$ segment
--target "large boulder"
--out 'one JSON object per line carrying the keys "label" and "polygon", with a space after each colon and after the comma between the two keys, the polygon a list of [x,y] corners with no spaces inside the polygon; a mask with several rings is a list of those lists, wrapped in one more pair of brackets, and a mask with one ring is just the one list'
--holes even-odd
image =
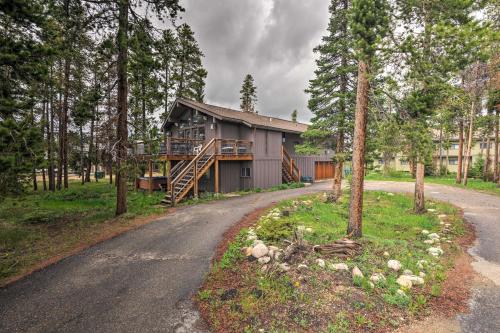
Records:
{"label": "large boulder", "polygon": [[261,243],[252,248],[252,256],[258,259],[259,258],[260,258],[267,255],[269,251],[268,250],[267,245],[266,247],[265,245]]}
{"label": "large boulder", "polygon": [[360,269],[356,266],[355,266],[352,271],[352,277],[354,278],[356,277],[363,278],[364,276]]}

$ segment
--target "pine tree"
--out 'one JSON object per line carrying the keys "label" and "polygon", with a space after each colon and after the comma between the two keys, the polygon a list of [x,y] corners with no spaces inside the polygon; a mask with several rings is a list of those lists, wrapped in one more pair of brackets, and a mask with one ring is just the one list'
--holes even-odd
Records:
{"label": "pine tree", "polygon": [[170,105],[173,101],[173,97],[175,96],[175,89],[173,77],[173,74],[175,70],[175,57],[178,52],[177,48],[178,46],[176,37],[171,29],[163,31],[161,38],[156,41],[157,56],[157,60],[159,64],[158,70],[160,74],[161,80],[163,99],[163,104],[164,110],[161,118],[164,119],[167,115]]}
{"label": "pine tree", "polygon": [[354,237],[362,237],[362,215],[365,160],[365,144],[369,98],[370,82],[369,75],[373,74],[371,66],[374,59],[377,47],[383,37],[386,33],[388,24],[388,5],[386,1],[382,0],[353,0],[350,21],[352,32],[357,49],[356,56],[358,63],[358,69],[356,97],[356,103],[353,145],[351,195],[347,233]]}
{"label": "pine tree", "polygon": [[[353,36],[349,25],[348,14],[351,7],[351,0],[332,0],[329,7],[330,19],[327,30],[329,34],[322,38],[322,43],[313,50],[320,56],[316,61],[315,78],[309,81],[309,88],[305,91],[311,95],[308,104],[309,108],[314,115],[310,129],[307,135],[309,143],[316,142],[335,141],[328,144],[335,148],[335,167],[332,198],[335,202],[342,194],[341,184],[344,158],[346,151],[346,143],[352,139],[353,118],[354,114],[356,87],[356,64],[352,40]],[[313,138],[314,132],[322,137]]]}
{"label": "pine tree", "polygon": [[296,123],[297,121],[297,116],[298,114],[296,109],[292,111],[291,118],[292,122]]}
{"label": "pine tree", "polygon": [[257,89],[254,84],[254,80],[251,74],[247,74],[244,79],[242,87],[240,91],[241,96],[240,98],[241,102],[240,107],[242,111],[248,112],[257,113],[256,108],[255,110],[257,99]]}
{"label": "pine tree", "polygon": [[199,47],[193,32],[188,24],[184,23],[180,27],[178,31],[178,45],[176,57],[176,69],[174,77],[177,85],[176,97],[192,99],[203,103],[204,96],[205,78],[206,80],[207,73],[202,64],[203,53]]}

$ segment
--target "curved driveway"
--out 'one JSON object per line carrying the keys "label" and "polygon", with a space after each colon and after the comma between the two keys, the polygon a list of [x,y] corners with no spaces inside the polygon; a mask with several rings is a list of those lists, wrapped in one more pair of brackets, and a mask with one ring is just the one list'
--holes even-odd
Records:
{"label": "curved driveway", "polygon": [[255,194],[182,208],[152,223],[92,247],[29,276],[0,290],[0,332],[196,332],[197,312],[191,308],[190,296],[201,285],[204,275],[208,270],[211,257],[225,230],[249,213],[283,199],[327,189],[332,185],[326,182],[299,189]]}
{"label": "curved driveway", "polygon": [[[210,259],[225,230],[249,213],[277,201],[330,188],[330,182],[318,184],[305,188],[251,195],[183,208],[152,223],[95,246],[27,277],[0,290],[0,332],[194,332],[204,330],[196,328],[198,317],[190,302],[190,297],[202,282],[204,274],[208,271]],[[439,185],[426,185],[426,196],[450,202],[463,208],[466,218],[474,224],[477,231],[478,243],[473,252],[476,259],[473,267],[486,278],[485,282],[475,287],[471,313],[458,318],[463,332],[500,332],[500,197]],[[375,182],[366,182],[366,189],[399,192],[412,192],[413,183]]]}
{"label": "curved driveway", "polygon": [[[475,260],[472,264],[475,270],[485,278],[484,282],[476,284],[473,291],[473,296],[470,302],[471,312],[457,317],[462,332],[471,333],[485,333],[500,332],[500,197],[443,185],[425,184],[425,196],[451,203],[463,209],[465,218],[474,225],[476,230],[477,242],[470,252]],[[382,190],[396,192],[411,192],[415,189],[413,183],[378,181],[371,181],[366,183],[365,190]]]}

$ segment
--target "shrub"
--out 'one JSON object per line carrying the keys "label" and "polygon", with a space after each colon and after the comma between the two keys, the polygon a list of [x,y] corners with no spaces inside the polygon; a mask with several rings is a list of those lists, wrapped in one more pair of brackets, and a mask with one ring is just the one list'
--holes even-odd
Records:
{"label": "shrub", "polygon": [[297,224],[289,219],[281,218],[277,220],[267,218],[262,220],[260,224],[260,228],[256,232],[259,239],[270,241],[279,241],[285,239],[290,239]]}

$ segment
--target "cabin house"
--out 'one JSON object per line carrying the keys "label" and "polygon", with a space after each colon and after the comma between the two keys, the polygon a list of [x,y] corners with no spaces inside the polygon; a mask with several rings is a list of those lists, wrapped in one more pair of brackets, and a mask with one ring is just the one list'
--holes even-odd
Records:
{"label": "cabin house", "polygon": [[304,179],[316,180],[333,177],[332,150],[324,150],[321,155],[305,156],[296,154],[295,146],[303,142],[300,135],[307,129],[308,125],[249,112],[239,111],[184,99],[177,99],[171,108],[162,126],[164,137],[159,156],[169,164],[167,178],[165,204],[175,204],[190,193],[195,196],[200,192],[230,192],[258,188],[264,189],[287,182],[297,182]]}

